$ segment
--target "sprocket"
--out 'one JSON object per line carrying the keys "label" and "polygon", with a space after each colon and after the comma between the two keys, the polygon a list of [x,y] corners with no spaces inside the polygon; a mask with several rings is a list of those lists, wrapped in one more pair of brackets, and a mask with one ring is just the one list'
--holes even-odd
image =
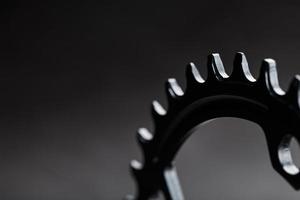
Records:
{"label": "sprocket", "polygon": [[175,79],[171,78],[166,83],[166,90],[169,109],[165,110],[158,101],[153,101],[151,110],[155,127],[153,133],[144,127],[137,130],[137,139],[142,149],[144,159],[142,163],[135,160],[131,162],[131,168],[137,184],[138,190],[137,196],[131,199],[141,200],[145,200],[154,196],[161,190],[167,200],[182,200],[184,199],[175,168],[172,162],[177,152],[185,141],[191,134],[194,127],[208,120],[221,117],[234,117],[241,118],[252,121],[260,125],[265,134],[272,165],[274,169],[296,189],[300,189],[300,173],[299,169],[293,162],[289,145],[293,137],[300,142],[300,76],[296,75],[292,81],[287,92],[283,91],[280,87],[278,82],[276,64],[273,59],[264,59],[262,63],[260,74],[257,80],[251,75],[245,55],[239,52],[235,55],[233,72],[230,76],[226,73],[219,54],[215,53],[208,56],[207,69],[207,79],[204,80],[193,63],[189,64],[186,69],[186,74],[187,86],[184,92],[178,84]]}

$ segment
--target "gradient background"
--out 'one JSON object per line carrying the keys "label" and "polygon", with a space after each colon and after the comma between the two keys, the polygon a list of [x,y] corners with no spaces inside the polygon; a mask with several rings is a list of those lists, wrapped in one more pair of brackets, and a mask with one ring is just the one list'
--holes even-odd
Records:
{"label": "gradient background", "polygon": [[[285,90],[293,75],[300,72],[299,64],[300,46],[300,4],[295,2],[259,1],[169,1],[119,1],[67,1],[19,2],[1,3],[0,64],[1,97],[0,106],[0,200],[74,200],[93,199],[110,200],[121,199],[126,194],[134,193],[134,183],[128,172],[129,161],[135,158],[140,159],[141,155],[135,140],[135,130],[141,126],[152,128],[149,106],[153,99],[159,99],[165,106],[164,83],[168,77],[176,77],[180,84],[185,87],[184,72],[186,63],[194,61],[205,77],[206,71],[205,65],[207,54],[214,52],[220,52],[228,74],[232,69],[232,63],[235,52],[242,51],[246,53],[252,72],[257,78],[261,60],[266,57],[271,57],[277,60],[281,85]],[[256,124],[237,119],[225,118],[204,125],[188,140],[177,158],[177,167],[186,198],[191,200],[202,199],[212,200],[221,199],[295,200],[300,198],[300,192],[296,192],[271,167],[262,130]]]}

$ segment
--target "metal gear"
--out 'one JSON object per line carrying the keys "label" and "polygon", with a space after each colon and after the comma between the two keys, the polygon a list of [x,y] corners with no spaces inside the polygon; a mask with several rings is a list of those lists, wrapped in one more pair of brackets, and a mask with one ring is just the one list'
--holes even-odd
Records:
{"label": "metal gear", "polygon": [[203,79],[194,64],[190,63],[186,69],[187,86],[185,92],[180,88],[175,79],[171,78],[166,83],[166,89],[168,104],[168,110],[166,110],[160,105],[158,101],[153,101],[151,110],[155,127],[153,135],[147,128],[140,128],[137,132],[137,139],[141,147],[144,159],[142,163],[135,160],[131,162],[132,173],[136,180],[138,192],[136,196],[131,199],[140,200],[145,200],[153,197],[161,190],[166,200],[183,200],[184,198],[177,175],[175,168],[172,162],[177,152],[186,139],[191,135],[192,130],[195,126],[211,119],[222,117],[234,117],[241,118],[252,121],[260,125],[265,134],[267,142],[269,154],[273,168],[296,189],[300,190],[300,173],[299,169],[293,162],[289,146],[292,138],[300,141],[300,76],[296,75],[292,81],[287,92],[283,91],[280,87],[278,82],[276,64],[273,59],[264,59],[262,65],[259,77],[257,80],[251,75],[245,55],[242,53],[237,53],[234,60],[233,71],[230,76],[226,73],[219,54],[215,53],[208,56],[208,75],[206,80]]}

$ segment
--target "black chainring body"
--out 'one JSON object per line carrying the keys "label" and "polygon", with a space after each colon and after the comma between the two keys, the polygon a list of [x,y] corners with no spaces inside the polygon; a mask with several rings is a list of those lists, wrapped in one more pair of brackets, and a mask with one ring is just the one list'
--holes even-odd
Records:
{"label": "black chainring body", "polygon": [[155,100],[152,104],[152,112],[155,128],[152,134],[147,128],[140,128],[137,133],[137,138],[142,149],[144,157],[143,162],[131,161],[131,168],[137,183],[138,191],[136,196],[131,199],[142,200],[146,200],[156,195],[158,191],[162,191],[167,200],[182,200],[184,199],[177,176],[176,171],[172,163],[176,154],[182,145],[192,132],[191,130],[197,125],[214,118],[225,117],[234,117],[246,119],[254,122],[261,126],[265,134],[269,152],[273,168],[296,189],[300,189],[300,176],[299,169],[294,165],[289,147],[290,142],[293,137],[300,141],[300,76],[295,76],[287,92],[282,91],[278,83],[276,65],[275,61],[271,59],[264,59],[261,69],[259,78],[255,80],[249,70],[247,61],[243,53],[237,53],[234,62],[234,66],[232,74],[229,77],[226,73],[221,60],[219,54],[213,54],[208,57],[208,75],[206,81],[202,78],[194,64],[190,63],[187,67],[186,72],[187,86],[184,92],[177,83],[175,79],[169,79],[166,83],[166,90],[168,101],[168,107],[167,111]]}

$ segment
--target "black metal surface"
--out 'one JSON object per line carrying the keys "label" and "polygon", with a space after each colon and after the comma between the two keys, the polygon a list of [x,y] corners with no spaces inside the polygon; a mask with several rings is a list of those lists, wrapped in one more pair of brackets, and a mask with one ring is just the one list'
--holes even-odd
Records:
{"label": "black metal surface", "polygon": [[181,146],[190,135],[195,126],[211,119],[222,117],[234,117],[246,119],[254,122],[261,126],[264,131],[273,168],[296,189],[300,189],[300,174],[299,169],[293,162],[289,146],[292,138],[296,138],[300,142],[300,76],[296,75],[292,81],[287,92],[283,91],[279,86],[275,61],[271,59],[264,59],[259,76],[257,80],[251,75],[246,58],[243,53],[237,53],[234,62],[234,69],[230,76],[226,74],[221,60],[219,54],[213,54],[207,57],[208,75],[206,81],[202,78],[194,64],[190,63],[186,69],[187,86],[185,92],[180,88],[175,79],[169,79],[166,83],[166,90],[168,102],[168,109],[166,110],[155,100],[152,104],[152,114],[155,127],[153,134],[145,128],[140,128],[137,132],[137,138],[143,152],[144,158],[143,162],[133,161],[131,163],[132,172],[136,180],[138,191],[136,197],[127,197],[127,199],[145,200],[154,197],[161,190],[166,200],[183,200],[184,198],[176,172],[175,168],[172,163],[176,154]]}

